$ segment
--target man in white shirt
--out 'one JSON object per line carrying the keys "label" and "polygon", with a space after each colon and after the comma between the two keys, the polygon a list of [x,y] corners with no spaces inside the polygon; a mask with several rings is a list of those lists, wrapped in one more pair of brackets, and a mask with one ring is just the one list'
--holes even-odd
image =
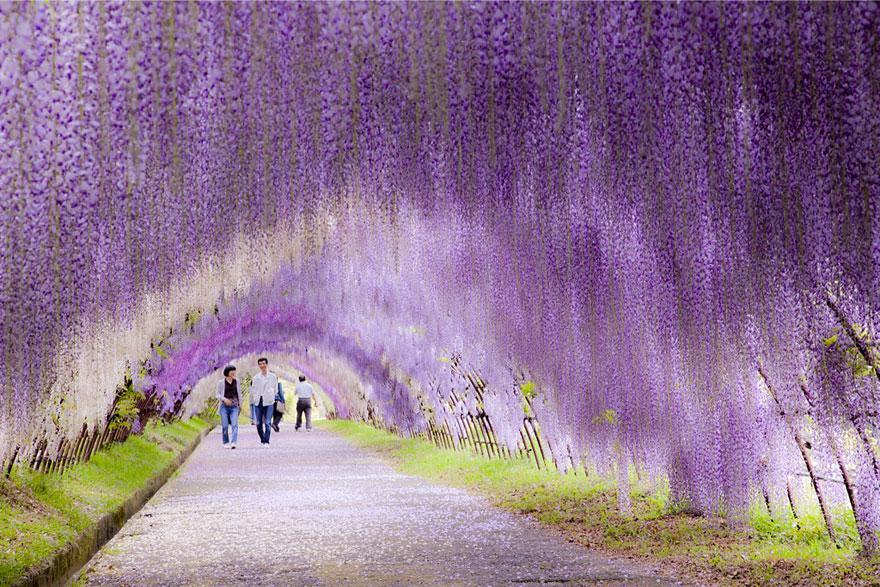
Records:
{"label": "man in white shirt", "polygon": [[305,375],[299,375],[299,381],[295,387],[295,392],[297,396],[297,407],[296,405],[297,416],[295,428],[297,431],[301,426],[303,412],[306,416],[306,430],[310,432],[312,428],[311,419],[312,398],[314,397],[314,389],[306,380]]}
{"label": "man in white shirt", "polygon": [[260,372],[253,377],[250,392],[250,402],[254,409],[257,430],[261,441],[261,445],[265,448],[269,447],[274,400],[278,385],[276,374],[268,372],[268,358],[262,357],[257,360]]}

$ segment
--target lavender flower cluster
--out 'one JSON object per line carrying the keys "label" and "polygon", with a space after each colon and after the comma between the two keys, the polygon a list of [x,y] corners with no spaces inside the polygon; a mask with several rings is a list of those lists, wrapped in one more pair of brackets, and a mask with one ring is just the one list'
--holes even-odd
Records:
{"label": "lavender flower cluster", "polygon": [[225,360],[262,350],[282,353],[316,373],[342,416],[370,419],[414,434],[464,413],[488,415],[500,439],[515,449],[524,417],[535,417],[559,467],[586,466],[616,476],[625,489],[630,466],[669,484],[671,497],[702,513],[721,509],[737,519],[761,496],[773,515],[819,500],[824,511],[840,501],[853,508],[864,547],[876,549],[880,524],[880,346],[880,6],[875,3],[330,3],[2,2],[0,8],[0,340],[4,366],[0,388],[0,457],[45,435],[57,438],[106,422],[117,384],[126,374],[167,413]]}

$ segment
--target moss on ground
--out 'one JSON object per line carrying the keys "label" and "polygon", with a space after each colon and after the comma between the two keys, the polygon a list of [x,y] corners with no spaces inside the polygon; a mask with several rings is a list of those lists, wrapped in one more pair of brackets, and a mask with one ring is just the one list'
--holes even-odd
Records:
{"label": "moss on ground", "polygon": [[123,443],[113,444],[98,452],[87,462],[76,465],[61,475],[40,474],[25,467],[15,467],[9,480],[0,478],[0,585],[9,585],[20,579],[31,569],[41,566],[103,515],[114,510],[168,466],[184,447],[194,440],[211,423],[197,417],[169,424],[152,423],[145,428],[143,435],[133,436]]}
{"label": "moss on ground", "polygon": [[851,513],[837,512],[838,532],[843,535],[840,549],[830,544],[819,514],[802,515],[797,525],[791,519],[773,520],[763,511],[754,511],[744,528],[733,528],[721,517],[700,517],[669,509],[664,491],[633,490],[633,517],[619,515],[615,486],[599,476],[565,475],[536,469],[529,460],[492,460],[469,453],[443,450],[421,439],[404,439],[359,423],[339,420],[319,424],[365,447],[388,457],[400,471],[481,493],[503,508],[529,515],[564,532],[571,540],[616,556],[634,558],[673,575],[712,585],[880,586],[880,557],[869,560],[857,556],[858,544]]}

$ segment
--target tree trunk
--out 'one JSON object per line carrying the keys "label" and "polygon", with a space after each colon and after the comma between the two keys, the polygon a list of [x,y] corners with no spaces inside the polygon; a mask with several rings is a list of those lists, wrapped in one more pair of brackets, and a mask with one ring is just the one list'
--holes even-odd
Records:
{"label": "tree trunk", "polygon": [[630,517],[632,514],[632,506],[630,494],[630,486],[627,456],[622,444],[618,440],[616,448],[618,465],[617,476],[617,490],[618,506],[620,514],[625,517]]}
{"label": "tree trunk", "polygon": [[839,546],[837,540],[833,521],[823,493],[819,484],[811,456],[808,451],[800,433],[791,416],[782,405],[772,387],[766,374],[759,364],[758,371],[768,389],[786,424],[792,434],[800,452],[810,477],[813,488],[816,494],[829,536],[834,544]]}
{"label": "tree trunk", "polygon": [[[867,517],[858,500],[856,487],[852,480],[845,462],[842,451],[833,430],[829,430],[822,426],[841,474],[853,513],[864,552],[869,553],[875,551],[877,547],[876,531],[870,528],[865,521]],[[815,399],[812,394],[802,382],[800,388],[809,407],[811,417],[818,422],[818,416],[816,412]],[[873,452],[867,444],[868,452]],[[863,441],[868,440],[864,436]]]}

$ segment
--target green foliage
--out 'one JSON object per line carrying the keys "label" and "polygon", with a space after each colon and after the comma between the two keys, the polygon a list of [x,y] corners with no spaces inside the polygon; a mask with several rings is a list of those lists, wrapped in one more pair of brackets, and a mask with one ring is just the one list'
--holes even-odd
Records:
{"label": "green foliage", "polygon": [[867,362],[864,356],[858,348],[853,346],[846,349],[846,354],[847,362],[852,371],[853,377],[857,379],[867,377],[875,377],[875,367]]}
{"label": "green foliage", "polygon": [[854,336],[861,342],[869,344],[871,343],[870,333],[867,327],[861,324],[857,323],[853,323],[851,324]]}
{"label": "green foliage", "polygon": [[[852,330],[853,344],[843,347],[843,344],[837,347],[841,330],[838,326],[832,330],[832,334],[822,341],[828,352],[842,353],[844,359],[849,367],[854,378],[859,379],[867,377],[875,377],[877,366],[880,362],[880,353],[873,343],[868,329],[860,324],[854,322],[851,326]],[[858,345],[862,346],[861,350]]]}
{"label": "green foliage", "polygon": [[533,381],[530,380],[520,384],[520,391],[524,399],[532,400],[536,397],[537,393],[537,384]]}
{"label": "green foliage", "polygon": [[15,467],[9,480],[0,481],[0,586],[14,583],[30,569],[46,561],[103,515],[116,509],[137,490],[162,471],[182,448],[191,442],[209,423],[198,418],[172,424],[152,423],[146,427],[144,435],[130,437],[126,442],[113,444],[95,454],[88,462],[76,465],[62,475],[51,475],[34,471],[26,467]]}
{"label": "green foliage", "polygon": [[593,424],[602,424],[613,425],[618,422],[618,417],[616,411],[612,409],[605,409],[601,414],[593,418]]}
{"label": "green foliage", "polygon": [[124,429],[130,429],[133,423],[139,415],[139,411],[138,406],[145,398],[144,394],[133,387],[132,381],[128,378],[124,387],[120,387],[117,392],[118,397],[109,421],[109,426],[111,430]]}
{"label": "green foliage", "polygon": [[532,417],[534,414],[530,403],[537,397],[537,385],[534,381],[530,380],[524,382],[519,385],[520,392],[523,400],[521,401],[523,412],[526,417]]}
{"label": "green foliage", "polygon": [[202,317],[203,313],[203,309],[196,309],[196,310],[185,313],[183,324],[184,328],[192,332],[194,328],[198,323]]}
{"label": "green foliage", "polygon": [[[687,508],[670,503],[668,483],[649,488],[634,482],[632,496],[633,517],[622,517],[617,510],[616,484],[597,475],[562,475],[553,471],[537,470],[530,461],[488,459],[469,452],[444,451],[421,439],[404,439],[359,423],[337,420],[319,424],[390,458],[400,471],[486,494],[499,506],[530,515],[567,533],[573,540],[620,554],[661,560],[680,573],[696,573],[702,584],[710,573],[712,584],[784,585],[880,585],[880,559],[868,561],[858,558],[858,538],[851,512],[835,512],[842,548],[835,548],[828,539],[819,510],[802,512],[797,525],[790,518],[774,519],[756,505],[751,512],[751,523],[743,530],[731,528],[723,518],[693,515]],[[595,421],[613,425],[618,419],[614,410],[604,410]]]}
{"label": "green foliage", "polygon": [[874,367],[870,365],[864,364],[855,367],[853,373],[856,378],[870,377],[874,375]]}

